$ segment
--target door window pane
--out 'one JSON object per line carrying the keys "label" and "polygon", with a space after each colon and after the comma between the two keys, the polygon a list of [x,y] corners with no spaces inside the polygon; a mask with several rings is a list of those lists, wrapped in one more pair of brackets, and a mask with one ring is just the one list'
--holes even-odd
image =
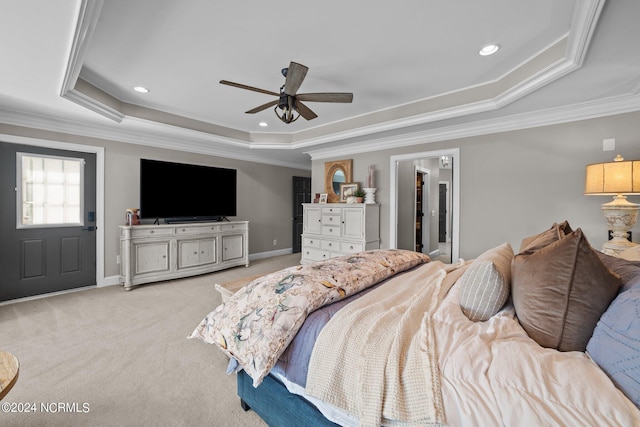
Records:
{"label": "door window pane", "polygon": [[17,170],[18,180],[17,196],[18,228],[54,225],[83,225],[83,209],[84,159],[37,155],[29,153],[17,153]]}

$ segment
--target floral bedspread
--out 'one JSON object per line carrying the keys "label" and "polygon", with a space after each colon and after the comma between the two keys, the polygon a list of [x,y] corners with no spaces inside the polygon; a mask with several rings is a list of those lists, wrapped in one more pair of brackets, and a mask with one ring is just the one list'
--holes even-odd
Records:
{"label": "floral bedspread", "polygon": [[335,258],[317,263],[291,267],[255,279],[206,316],[189,337],[202,339],[206,343],[215,344],[231,357],[235,358],[253,381],[253,386],[257,387],[275,364],[304,322],[308,314],[321,307],[354,294],[387,278],[431,260],[426,255],[406,250],[374,250]]}

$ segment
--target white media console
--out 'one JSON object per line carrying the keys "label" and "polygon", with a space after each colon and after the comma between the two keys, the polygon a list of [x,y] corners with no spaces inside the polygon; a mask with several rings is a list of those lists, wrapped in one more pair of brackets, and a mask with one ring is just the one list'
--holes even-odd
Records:
{"label": "white media console", "polygon": [[248,251],[248,221],[232,221],[230,222],[216,222],[175,224],[120,226],[120,281],[129,291],[134,285],[202,274],[242,265],[249,266]]}

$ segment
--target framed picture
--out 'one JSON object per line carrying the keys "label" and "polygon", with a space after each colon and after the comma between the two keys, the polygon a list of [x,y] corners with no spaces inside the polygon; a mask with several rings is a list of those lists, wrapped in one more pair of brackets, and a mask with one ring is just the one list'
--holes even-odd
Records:
{"label": "framed picture", "polygon": [[340,197],[339,201],[342,202],[347,202],[348,197],[353,197],[355,192],[360,189],[360,183],[343,183],[341,184],[340,185]]}
{"label": "framed picture", "polygon": [[323,204],[326,203],[327,203],[328,198],[328,194],[326,193],[322,193],[320,194],[319,203]]}

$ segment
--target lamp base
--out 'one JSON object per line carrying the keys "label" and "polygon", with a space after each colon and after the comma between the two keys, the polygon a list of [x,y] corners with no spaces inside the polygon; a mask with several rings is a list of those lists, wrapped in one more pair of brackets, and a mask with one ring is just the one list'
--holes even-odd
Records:
{"label": "lamp base", "polygon": [[609,228],[612,232],[613,238],[604,244],[602,251],[607,254],[617,256],[621,252],[638,244],[627,240],[628,232],[636,224],[640,205],[628,202],[625,195],[617,195],[612,202],[601,205],[601,209],[605,218]]}
{"label": "lamp base", "polygon": [[615,256],[619,256],[621,252],[633,247],[638,246],[638,243],[630,242],[626,239],[621,242],[615,242],[611,240],[603,244],[602,252],[608,255]]}

